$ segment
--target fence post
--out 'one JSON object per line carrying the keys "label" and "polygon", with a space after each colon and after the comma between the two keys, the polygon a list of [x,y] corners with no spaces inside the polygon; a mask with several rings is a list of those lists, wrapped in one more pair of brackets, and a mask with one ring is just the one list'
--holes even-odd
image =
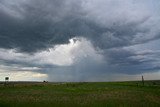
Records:
{"label": "fence post", "polygon": [[142,83],[144,87],[144,78],[142,74]]}

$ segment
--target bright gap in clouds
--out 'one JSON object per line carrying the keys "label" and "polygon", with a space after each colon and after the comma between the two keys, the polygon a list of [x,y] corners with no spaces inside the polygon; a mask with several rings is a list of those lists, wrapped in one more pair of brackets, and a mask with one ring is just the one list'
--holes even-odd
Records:
{"label": "bright gap in clouds", "polygon": [[38,81],[47,80],[45,79],[49,76],[46,74],[45,74],[29,71],[22,71],[24,72],[20,71],[13,71],[15,72],[11,71],[8,71],[0,70],[0,81],[4,81],[5,79],[5,77],[9,77],[9,81]]}

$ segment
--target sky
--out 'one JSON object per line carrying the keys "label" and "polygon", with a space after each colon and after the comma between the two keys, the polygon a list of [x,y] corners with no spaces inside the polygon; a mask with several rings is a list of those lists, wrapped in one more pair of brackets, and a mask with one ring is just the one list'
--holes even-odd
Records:
{"label": "sky", "polygon": [[0,0],[0,81],[4,81],[4,78],[8,76],[11,81],[43,81],[43,80],[59,82],[63,82],[106,81],[140,80],[143,74],[144,78],[150,80],[160,79],[160,15],[159,10],[160,0],[83,0],[13,0]]}

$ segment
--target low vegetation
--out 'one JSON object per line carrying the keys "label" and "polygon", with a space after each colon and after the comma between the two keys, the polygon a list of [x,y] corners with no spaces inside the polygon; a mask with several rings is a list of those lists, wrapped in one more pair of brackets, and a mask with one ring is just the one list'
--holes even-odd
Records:
{"label": "low vegetation", "polygon": [[0,85],[0,107],[39,107],[43,106],[48,107],[98,107],[117,107],[115,106],[122,107],[160,107],[160,81],[145,81],[144,87],[140,81],[133,81],[131,82],[90,82],[68,83],[54,83],[46,82],[42,83],[38,82],[37,83],[33,82],[14,82],[5,84],[1,82]]}

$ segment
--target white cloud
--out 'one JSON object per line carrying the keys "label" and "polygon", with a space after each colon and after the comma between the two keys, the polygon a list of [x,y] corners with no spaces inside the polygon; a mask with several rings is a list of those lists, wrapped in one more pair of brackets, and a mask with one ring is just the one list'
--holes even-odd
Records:
{"label": "white cloud", "polygon": [[[34,78],[48,77],[46,75],[48,74],[52,77],[51,75],[55,76],[54,72],[58,73],[58,77],[59,76],[62,75],[63,78],[64,74],[59,74],[63,70],[70,73],[70,70],[73,70],[72,66],[73,66],[79,69],[78,71],[87,69],[88,67],[86,66],[91,66],[93,63],[96,67],[98,63],[102,63],[103,61],[103,55],[102,57],[101,52],[99,49],[95,49],[92,45],[87,39],[81,38],[73,38],[71,39],[70,39],[68,44],[66,44],[56,45],[55,47],[39,52],[35,53],[32,55],[29,54],[16,52],[16,50],[14,49],[0,49],[0,59],[3,61],[14,61],[19,64],[6,65],[1,64],[0,69],[2,71],[11,71],[10,73],[13,81],[14,80],[29,80],[32,78],[34,81],[35,79]],[[45,65],[58,66],[60,67],[53,69],[52,67],[51,69],[45,66]],[[23,65],[23,64],[21,66],[21,63],[25,63],[28,64],[33,65],[33,67]],[[67,68],[62,68],[67,66],[70,67],[68,72]],[[44,72],[45,74],[40,74]],[[50,72],[53,71],[53,73]],[[77,72],[75,71],[74,71],[72,72]],[[4,72],[2,73],[1,71],[2,75]],[[40,67],[43,66],[42,68]],[[39,72],[41,73],[36,73]],[[35,75],[34,73],[35,71]]]}
{"label": "white cloud", "polygon": [[[28,62],[26,63],[40,64],[38,65],[45,64],[61,66],[69,66],[73,64],[74,64],[75,61],[80,60],[85,57],[91,57],[97,61],[100,60],[102,60],[102,58],[100,54],[98,54],[90,42],[83,38],[73,38],[72,40],[71,38],[68,44],[57,45],[54,47],[47,50],[46,50],[39,52],[35,53],[32,55],[29,54],[16,52],[16,50],[14,49],[0,49],[0,59],[5,60],[12,61],[12,60],[20,62]],[[30,68],[21,68],[24,69],[30,69]]]}

